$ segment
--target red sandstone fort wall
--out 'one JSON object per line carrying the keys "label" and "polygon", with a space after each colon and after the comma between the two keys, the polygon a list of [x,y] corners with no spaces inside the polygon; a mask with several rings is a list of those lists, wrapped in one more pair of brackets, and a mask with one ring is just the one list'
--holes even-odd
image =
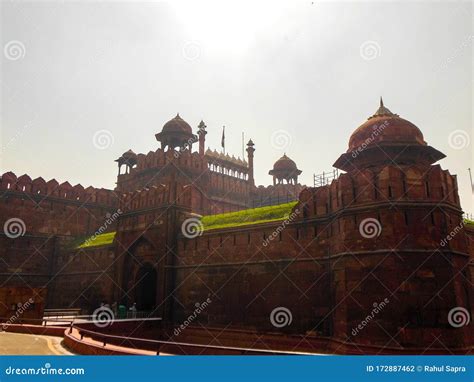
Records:
{"label": "red sandstone fort wall", "polygon": [[[280,305],[291,310],[294,323],[282,331],[333,333],[341,340],[349,340],[353,331],[377,304],[388,298],[389,302],[377,316],[377,324],[371,325],[351,340],[357,343],[378,343],[384,346],[394,336],[401,345],[412,346],[429,341],[436,334],[446,346],[463,347],[468,343],[468,328],[455,331],[447,322],[448,312],[455,306],[472,306],[473,298],[469,285],[470,276],[467,267],[469,260],[467,243],[464,231],[460,231],[443,246],[442,240],[460,224],[461,217],[455,177],[435,165],[427,173],[416,167],[403,168],[388,166],[359,174],[345,174],[327,186],[307,189],[301,192],[298,217],[269,242],[268,238],[279,228],[277,223],[244,228],[215,230],[195,239],[179,238],[177,261],[174,268],[177,288],[176,323],[193,313],[196,304],[210,297],[213,302],[198,319],[209,326],[231,326],[272,331],[277,330],[268,322],[271,311]],[[363,237],[360,232],[361,221],[368,218],[375,219],[380,223],[380,233],[374,238]]]}
{"label": "red sandstone fort wall", "polygon": [[[55,286],[58,256],[68,250],[71,243],[92,234],[107,221],[107,214],[116,211],[117,199],[113,191],[89,187],[85,189],[80,185],[72,186],[67,182],[60,184],[54,179],[47,182],[40,178],[32,180],[28,175],[17,177],[13,172],[7,172],[0,177],[0,223],[2,227],[10,218],[19,222],[17,235],[13,237],[9,236],[4,228],[0,234],[0,282],[13,287],[39,288],[48,285],[47,301],[51,302],[53,298],[58,298],[58,302],[64,305],[62,300],[52,292]],[[87,261],[81,261],[79,269],[87,268]],[[77,287],[68,279],[69,291]],[[69,299],[70,295],[63,293],[63,299]],[[106,230],[113,230],[114,226],[109,226]]]}
{"label": "red sandstone fort wall", "polygon": [[168,179],[175,178],[177,168],[181,169],[178,175],[193,180],[207,169],[207,163],[204,158],[197,153],[190,153],[189,151],[175,152],[171,150],[165,151],[159,149],[154,152],[150,151],[147,155],[143,154],[137,154],[137,165],[131,169],[129,174],[122,174],[118,176],[117,185],[117,190],[121,192],[128,192],[137,190],[152,186],[157,186],[163,183],[166,184]]}
{"label": "red sandstone fort wall", "polygon": [[24,236],[13,239],[4,235],[0,235],[0,284],[4,285],[22,287],[26,285],[32,288],[41,287],[47,285],[50,278],[53,258],[58,246],[58,238],[42,235],[34,235],[26,234]]}
{"label": "red sandstone fort wall", "polygon": [[105,221],[107,212],[114,212],[118,203],[115,193],[110,190],[89,187],[85,189],[79,184],[73,187],[67,182],[60,184],[54,179],[47,182],[40,178],[32,179],[26,175],[17,178],[14,173],[8,172],[1,176],[0,183],[0,215],[3,221],[13,218],[21,219],[25,224],[27,233],[74,236],[91,234]]}
{"label": "red sandstone fort wall", "polygon": [[[0,287],[0,317],[5,319],[3,322],[7,324],[18,324],[28,322],[27,319],[42,319],[45,305],[46,295],[46,288],[32,288],[25,286],[19,286],[17,287]],[[38,324],[38,321],[32,321],[33,324]],[[0,324],[0,329],[3,327]]]}
{"label": "red sandstone fort wall", "polygon": [[124,192],[131,192],[155,186],[160,187],[165,186],[169,188],[174,187],[175,182],[179,183],[178,187],[189,185],[196,187],[206,201],[193,204],[193,211],[204,214],[231,211],[244,208],[248,202],[250,185],[248,181],[231,175],[211,171],[206,157],[188,151],[178,152],[170,150],[166,151],[159,149],[154,152],[150,151],[147,155],[137,154],[137,165],[131,169],[129,174],[122,174],[118,176],[117,191]]}
{"label": "red sandstone fort wall", "polygon": [[54,272],[51,282],[48,286],[48,299],[55,308],[81,308],[84,314],[90,314],[103,303],[113,304],[114,300],[114,291],[118,277],[117,272],[117,264],[115,261],[115,247],[111,245],[93,248],[81,249],[71,248],[63,251],[56,256],[54,264]]}

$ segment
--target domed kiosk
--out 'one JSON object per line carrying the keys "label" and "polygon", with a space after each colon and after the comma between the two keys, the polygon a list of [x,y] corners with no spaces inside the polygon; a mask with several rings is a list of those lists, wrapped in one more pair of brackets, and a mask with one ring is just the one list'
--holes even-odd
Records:
{"label": "domed kiosk", "polygon": [[119,176],[121,173],[121,168],[124,164],[126,168],[125,171],[126,174],[130,173],[130,171],[137,163],[137,155],[130,149],[121,155],[119,158],[115,160],[118,164],[119,172]]}
{"label": "domed kiosk", "polygon": [[273,169],[269,171],[269,175],[273,175],[273,184],[283,184],[285,180],[289,184],[297,184],[297,179],[302,171],[298,169],[296,164],[293,160],[286,156],[286,152],[282,157],[275,162],[273,166]]}
{"label": "domed kiosk", "polygon": [[376,165],[392,163],[398,165],[416,163],[429,165],[445,157],[443,153],[427,145],[419,128],[412,123],[391,112],[384,104],[381,97],[379,109],[364,123],[353,132],[349,140],[349,149],[336,160],[334,167],[347,171],[369,167]]}
{"label": "domed kiosk", "polygon": [[164,149],[168,146],[171,150],[177,147],[184,149],[187,147],[191,148],[193,143],[197,141],[197,136],[192,133],[192,129],[190,125],[180,117],[178,113],[174,118],[164,124],[161,132],[155,135],[157,141],[161,142],[161,148]]}

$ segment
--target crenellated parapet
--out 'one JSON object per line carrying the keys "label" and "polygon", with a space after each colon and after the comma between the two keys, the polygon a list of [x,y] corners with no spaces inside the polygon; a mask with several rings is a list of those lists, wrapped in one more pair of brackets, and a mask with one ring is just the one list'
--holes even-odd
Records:
{"label": "crenellated parapet", "polygon": [[169,188],[165,186],[151,186],[148,188],[143,189],[121,194],[119,206],[120,210],[124,213],[142,209],[151,208],[165,204],[169,203]]}
{"label": "crenellated parapet", "polygon": [[150,209],[154,209],[158,207],[168,206],[172,205],[189,207],[191,204],[192,195],[196,188],[191,186],[185,186],[177,184],[174,188],[166,185],[151,186],[143,189],[121,194],[119,204],[119,208],[123,213],[127,213]]}
{"label": "crenellated parapet", "polygon": [[6,193],[27,194],[32,198],[40,198],[42,201],[50,198],[62,199],[67,202],[71,201],[90,204],[98,204],[112,207],[117,204],[117,198],[114,191],[102,188],[89,187],[85,188],[80,184],[73,186],[68,182],[59,183],[56,179],[45,181],[41,176],[32,180],[27,174],[18,177],[12,172],[5,172],[0,179],[0,191],[2,195],[6,195]]}
{"label": "crenellated parapet", "polygon": [[403,167],[392,165],[381,167],[361,170],[363,171],[342,174],[328,185],[320,187],[304,189],[300,195],[300,200],[305,204],[306,218],[340,212],[345,209],[365,206],[372,207],[376,204],[386,203],[390,205],[414,203],[419,206],[423,203],[429,205],[445,206],[460,211],[460,206],[458,194],[457,179],[455,175],[451,175],[448,170],[441,169],[440,165],[434,165],[427,170],[413,166]]}
{"label": "crenellated parapet", "polygon": [[0,216],[5,219],[0,222],[2,224],[10,219],[20,219],[28,237],[39,235],[81,236],[93,234],[106,221],[108,214],[115,213],[118,203],[117,194],[111,190],[89,187],[85,188],[80,184],[73,186],[67,182],[60,183],[54,179],[47,181],[40,177],[32,180],[28,175],[17,176],[12,172],[7,172],[0,177]]}
{"label": "crenellated parapet", "polygon": [[280,183],[275,185],[265,186],[259,186],[251,191],[250,197],[250,207],[257,207],[269,205],[275,205],[289,202],[297,200],[301,192],[306,186],[299,184],[288,184]]}
{"label": "crenellated parapet", "polygon": [[186,149],[181,151],[169,150],[164,150],[160,148],[155,151],[150,151],[146,155],[141,153],[136,155],[136,165],[130,168],[128,173],[118,175],[117,182],[117,190],[122,192],[133,191],[166,182],[166,177],[172,175],[178,167],[181,172],[191,180],[198,177],[204,172],[208,172],[208,164],[205,158],[197,153]]}
{"label": "crenellated parapet", "polygon": [[151,151],[146,154],[137,154],[137,166],[132,169],[138,172],[141,171],[153,168],[162,167],[172,162],[179,167],[187,167],[198,170],[202,170],[206,168],[206,161],[196,152],[192,152],[189,150],[178,151],[172,150],[165,151],[160,148],[155,151]]}

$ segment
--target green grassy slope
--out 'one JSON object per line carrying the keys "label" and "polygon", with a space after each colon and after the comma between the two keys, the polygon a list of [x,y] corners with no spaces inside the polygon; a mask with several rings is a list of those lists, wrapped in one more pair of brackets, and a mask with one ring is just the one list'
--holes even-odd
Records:
{"label": "green grassy slope", "polygon": [[97,235],[94,239],[85,241],[76,248],[88,248],[95,247],[112,244],[116,234],[116,232],[108,232],[110,233],[105,233]]}
{"label": "green grassy slope", "polygon": [[212,215],[203,216],[201,221],[203,225],[204,231],[222,228],[226,228],[263,223],[283,220],[287,219],[290,214],[292,209],[297,203],[297,201],[278,205],[262,207],[234,212]]}

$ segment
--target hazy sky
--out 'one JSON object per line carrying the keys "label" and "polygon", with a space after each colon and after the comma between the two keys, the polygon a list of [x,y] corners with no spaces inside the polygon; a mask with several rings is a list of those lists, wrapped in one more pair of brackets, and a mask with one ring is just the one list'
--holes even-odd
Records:
{"label": "hazy sky", "polygon": [[468,168],[473,168],[472,99],[473,77],[473,15],[471,2],[290,2],[205,2],[197,0],[190,2],[13,2],[2,1],[1,27],[3,55],[1,61],[2,100],[0,170],[72,183],[113,188],[117,172],[115,159],[128,149],[145,153],[158,147],[154,135],[178,112],[194,129],[202,118],[208,126],[207,145],[219,149],[222,125],[226,126],[228,152],[241,156],[241,133],[255,142],[256,180],[258,184],[270,184],[269,168],[285,151],[302,169],[301,182],[312,185],[312,174],[331,170],[333,162],[346,150],[350,134],[377,109],[380,94],[389,109],[416,124],[422,131],[427,142],[447,155],[440,165],[457,175],[464,211],[474,213]]}

